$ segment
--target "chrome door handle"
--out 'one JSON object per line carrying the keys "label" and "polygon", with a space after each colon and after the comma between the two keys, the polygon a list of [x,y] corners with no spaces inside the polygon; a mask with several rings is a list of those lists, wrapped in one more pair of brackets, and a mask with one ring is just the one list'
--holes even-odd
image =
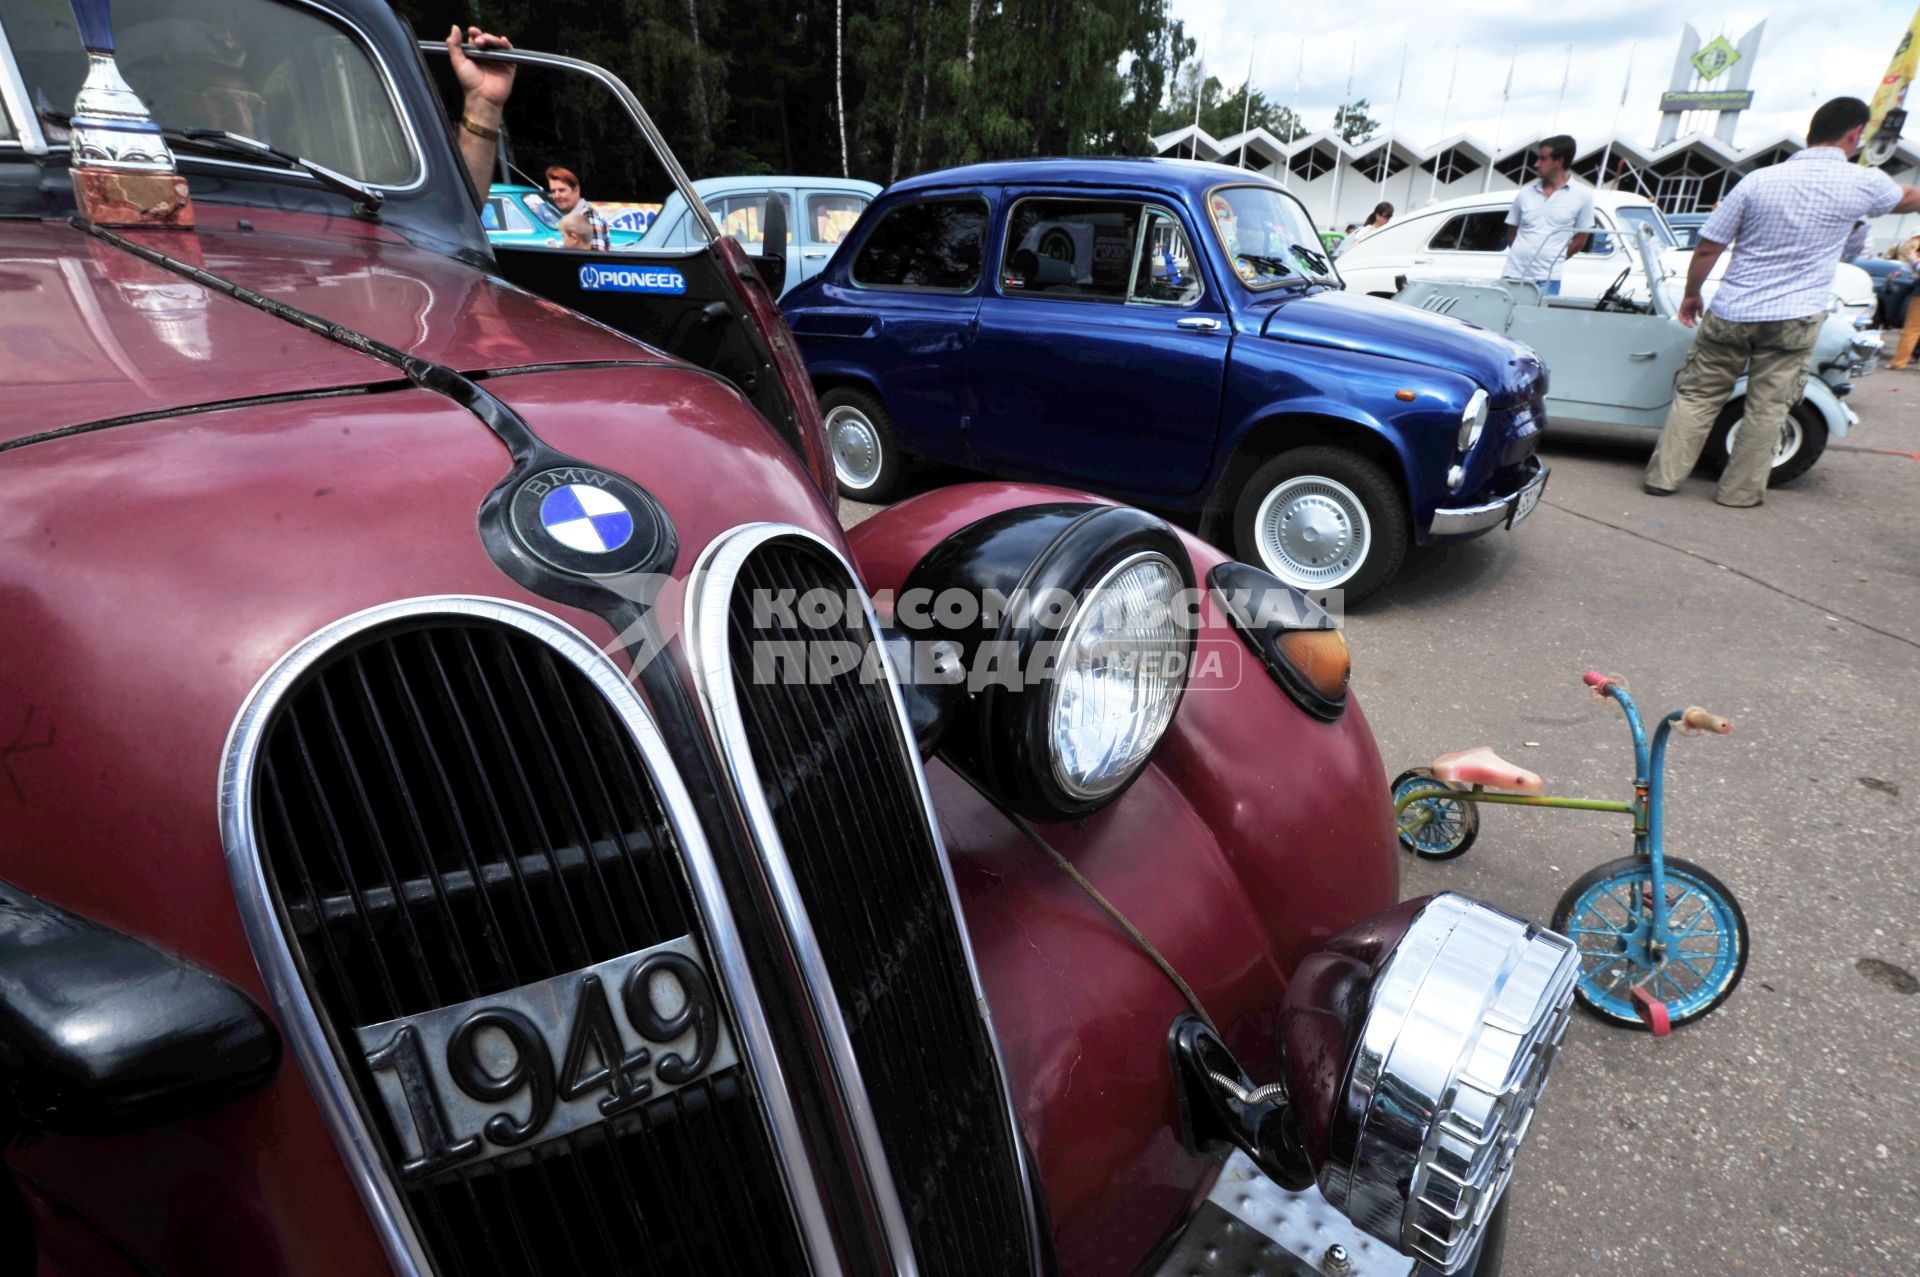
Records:
{"label": "chrome door handle", "polygon": [[1221,329],[1221,322],[1216,319],[1205,317],[1188,317],[1177,320],[1177,327],[1183,330],[1203,332],[1212,332]]}
{"label": "chrome door handle", "polygon": [[827,257],[829,254],[824,250],[810,250],[803,252],[802,256],[807,259],[818,259]]}
{"label": "chrome door handle", "polygon": [[1632,361],[1645,361],[1654,359],[1657,352],[1653,351],[1631,352],[1628,357]]}
{"label": "chrome door handle", "polygon": [[1431,264],[1434,258],[1428,257],[1419,257],[1417,256],[1412,259],[1413,264]]}

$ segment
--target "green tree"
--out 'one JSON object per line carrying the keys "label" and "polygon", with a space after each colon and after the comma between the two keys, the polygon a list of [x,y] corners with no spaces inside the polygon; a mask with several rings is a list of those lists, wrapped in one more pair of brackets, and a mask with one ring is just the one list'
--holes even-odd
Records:
{"label": "green tree", "polygon": [[1336,109],[1331,129],[1351,145],[1369,140],[1379,128],[1380,122],[1368,113],[1370,103],[1365,97],[1343,105]]}

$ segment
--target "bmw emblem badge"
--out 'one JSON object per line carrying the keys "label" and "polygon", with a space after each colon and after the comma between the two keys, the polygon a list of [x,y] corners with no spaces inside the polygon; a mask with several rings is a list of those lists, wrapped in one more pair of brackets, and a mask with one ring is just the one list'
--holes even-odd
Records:
{"label": "bmw emblem badge", "polygon": [[523,481],[511,500],[512,525],[521,543],[545,563],[568,572],[588,576],[610,576],[635,571],[652,559],[661,542],[663,522],[652,500],[632,482],[603,470],[572,466],[542,471]]}

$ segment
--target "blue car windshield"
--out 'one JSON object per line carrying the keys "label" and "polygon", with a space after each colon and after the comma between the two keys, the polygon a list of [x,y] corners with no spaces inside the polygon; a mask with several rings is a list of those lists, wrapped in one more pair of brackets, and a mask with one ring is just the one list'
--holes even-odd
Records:
{"label": "blue car windshield", "polygon": [[1257,289],[1323,283],[1338,285],[1339,281],[1308,215],[1298,202],[1274,186],[1249,184],[1216,188],[1207,195],[1210,220],[1236,274],[1247,287]]}

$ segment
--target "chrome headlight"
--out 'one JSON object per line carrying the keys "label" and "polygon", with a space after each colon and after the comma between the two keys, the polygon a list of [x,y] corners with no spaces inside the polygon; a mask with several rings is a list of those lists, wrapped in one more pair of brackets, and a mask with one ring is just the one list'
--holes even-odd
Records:
{"label": "chrome headlight", "polygon": [[1406,904],[1352,928],[1303,961],[1287,993],[1281,1028],[1290,1085],[1323,1196],[1365,1232],[1448,1273],[1468,1259],[1504,1189],[1568,1022],[1577,972],[1575,949],[1567,939],[1456,894]]}
{"label": "chrome headlight", "polygon": [[1176,613],[1176,596],[1184,587],[1177,568],[1165,555],[1147,550],[1115,565],[1083,596],[1060,641],[1060,658],[1048,701],[1048,729],[1054,778],[1065,792],[1082,800],[1097,800],[1117,790],[1134,775],[1163,734],[1181,697],[1189,638]]}
{"label": "chrome headlight", "polygon": [[1480,437],[1488,420],[1489,410],[1489,398],[1485,389],[1476,389],[1463,410],[1457,441],[1458,452],[1467,452]]}
{"label": "chrome headlight", "polygon": [[968,688],[941,743],[941,751],[990,795],[1026,816],[1046,820],[1079,818],[1109,803],[1138,775],[1171,723],[1185,689],[1199,601],[1190,558],[1175,531],[1156,517],[1125,507],[1057,504],[1006,511],[963,528],[935,547],[910,573],[895,602],[895,629],[917,643],[932,640],[954,645]]}

